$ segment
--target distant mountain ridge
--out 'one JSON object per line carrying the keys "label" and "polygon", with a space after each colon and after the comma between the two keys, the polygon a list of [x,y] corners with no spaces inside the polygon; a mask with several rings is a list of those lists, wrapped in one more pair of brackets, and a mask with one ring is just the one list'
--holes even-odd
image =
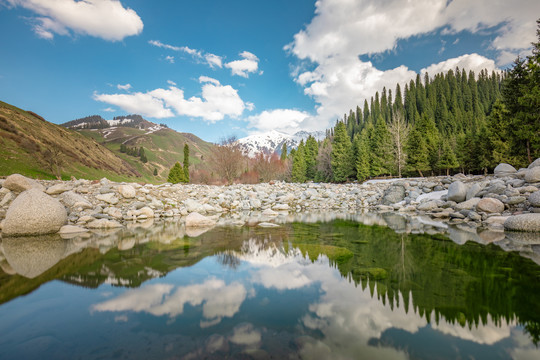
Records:
{"label": "distant mountain ridge", "polygon": [[101,115],[93,115],[77,119],[62,124],[60,125],[67,128],[76,130],[79,129],[102,129],[115,126],[121,126],[144,129],[157,125],[144,119],[141,115],[131,114],[132,115],[118,116],[115,117],[111,120],[105,120]]}
{"label": "distant mountain ridge", "polygon": [[295,148],[300,144],[301,140],[306,140],[309,136],[313,136],[317,140],[323,140],[327,134],[323,131],[310,132],[304,131],[300,131],[292,135],[273,130],[267,133],[251,135],[237,140],[238,143],[251,158],[260,152],[273,153],[275,152],[281,155],[281,150],[284,143],[286,144],[288,150]]}

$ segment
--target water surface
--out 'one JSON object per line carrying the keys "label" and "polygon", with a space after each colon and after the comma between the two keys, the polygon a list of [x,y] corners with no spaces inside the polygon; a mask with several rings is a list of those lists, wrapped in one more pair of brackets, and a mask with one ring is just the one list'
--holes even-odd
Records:
{"label": "water surface", "polygon": [[186,231],[181,222],[161,223],[65,240],[58,237],[4,238],[0,255],[0,359],[54,358],[59,359],[145,359],[254,358],[329,359],[468,359],[539,359],[540,355],[536,345],[540,336],[540,266],[517,251],[508,251],[509,238],[489,244],[456,240],[457,229],[446,232],[453,234],[454,242],[447,235],[395,232],[407,227],[394,218],[384,222],[395,228],[364,225],[355,217],[325,221],[284,223],[276,228],[222,226],[203,232]]}

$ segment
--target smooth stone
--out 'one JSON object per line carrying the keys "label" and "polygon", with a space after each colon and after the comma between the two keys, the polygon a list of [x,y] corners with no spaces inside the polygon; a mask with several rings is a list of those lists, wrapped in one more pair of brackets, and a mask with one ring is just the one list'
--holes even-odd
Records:
{"label": "smooth stone", "polygon": [[466,201],[460,203],[455,206],[456,209],[459,210],[471,210],[477,206],[477,204],[482,200],[479,198],[474,198],[474,197]]}
{"label": "smooth stone", "polygon": [[385,192],[382,199],[381,204],[386,205],[391,205],[395,203],[397,203],[401,201],[405,198],[405,188],[401,185],[393,185],[388,188]]}
{"label": "smooth stone", "polygon": [[487,213],[502,213],[504,210],[504,205],[500,200],[493,198],[482,198],[478,203],[476,207],[476,211],[481,211]]}
{"label": "smooth stone", "polygon": [[456,181],[449,185],[447,199],[450,201],[454,201],[457,203],[463,202],[466,198],[467,190],[467,186],[460,181]]}
{"label": "smooth stone", "polygon": [[[530,232],[540,232],[540,214],[534,213],[530,213],[528,214],[523,214],[511,216],[504,222],[504,226],[505,230],[517,231]],[[540,167],[535,167],[539,169]]]}
{"label": "smooth stone", "polygon": [[268,228],[272,228],[279,227],[279,225],[277,224],[267,222],[263,222],[256,225],[259,227]]}
{"label": "smooth stone", "polygon": [[272,207],[273,210],[282,211],[289,210],[289,208],[290,208],[288,204],[277,204]]}
{"label": "smooth stone", "polygon": [[60,202],[36,188],[32,188],[23,192],[13,201],[8,209],[3,227],[3,235],[8,236],[33,235],[48,234],[57,232],[67,221],[67,213],[65,208]]}
{"label": "smooth stone", "polygon": [[16,196],[14,192],[8,190],[8,191],[3,197],[1,202],[0,203],[0,207],[2,207],[10,202],[14,199],[16,198]]}
{"label": "smooth stone", "polygon": [[491,243],[499,241],[504,240],[506,236],[504,232],[500,231],[498,231],[486,230],[481,232],[477,235],[486,243]]}
{"label": "smooth stone", "polygon": [[525,178],[524,176],[525,181],[529,183],[533,183],[540,182],[540,166],[537,166],[527,170],[525,173]]}
{"label": "smooth stone", "polygon": [[487,224],[500,224],[502,225],[509,217],[510,216],[492,216],[483,221]]}
{"label": "smooth stone", "polygon": [[66,234],[83,233],[88,231],[88,229],[79,226],[69,225],[65,225],[61,227],[59,231],[59,234]]}
{"label": "smooth stone", "polygon": [[72,191],[69,191],[62,193],[59,198],[62,203],[66,206],[70,208],[76,208],[80,207],[84,209],[89,209],[93,207],[91,203],[85,198],[83,196],[76,193]]}
{"label": "smooth stone", "polygon": [[196,212],[192,212],[186,217],[185,222],[185,226],[188,227],[207,227],[212,226],[216,224],[216,221],[212,219],[202,215]]}
{"label": "smooth stone", "polygon": [[494,175],[497,177],[502,177],[506,176],[511,175],[517,172],[517,170],[511,165],[504,163],[500,163],[494,170]]}
{"label": "smooth stone", "polygon": [[101,194],[96,196],[96,199],[107,203],[113,205],[117,204],[119,201],[119,200],[115,195],[114,193],[107,193],[105,194]]}
{"label": "smooth stone", "polygon": [[146,206],[138,210],[134,211],[134,215],[138,217],[142,216],[146,216],[148,218],[154,218],[155,216],[155,212],[149,207]]}
{"label": "smooth stone", "polygon": [[417,209],[420,211],[429,211],[433,210],[438,207],[438,205],[436,201],[432,200],[433,201],[428,201],[418,205]]}
{"label": "smooth stone", "polygon": [[184,205],[188,212],[199,212],[199,211],[203,212],[203,205],[197,201],[192,199],[187,199],[184,201]]}
{"label": "smooth stone", "polygon": [[122,197],[128,199],[135,198],[136,194],[136,191],[134,187],[130,185],[121,185],[118,187],[118,191],[121,196],[122,194]]}
{"label": "smooth stone", "polygon": [[531,205],[535,207],[540,207],[540,191],[536,191],[529,195],[528,200]]}
{"label": "smooth stone", "polygon": [[482,190],[484,186],[478,183],[474,184],[467,190],[466,196],[466,200],[469,200],[473,198]]}
{"label": "smooth stone", "polygon": [[73,186],[69,184],[65,183],[60,183],[49,187],[47,189],[45,192],[50,195],[57,195],[73,189]]}
{"label": "smooth stone", "polygon": [[124,226],[118,222],[114,220],[102,219],[96,219],[86,224],[86,227],[90,229],[106,229],[119,228]]}
{"label": "smooth stone", "polygon": [[15,192],[19,193],[33,188],[36,188],[42,191],[45,190],[44,186],[39,183],[35,180],[31,179],[19,174],[12,174],[6,178],[3,184],[3,187]]}
{"label": "smooth stone", "polygon": [[261,214],[265,216],[275,216],[279,215],[279,213],[272,210],[273,209],[267,208],[269,209],[264,210]]}
{"label": "smooth stone", "polygon": [[528,167],[528,169],[531,169],[535,167],[540,167],[540,158],[538,158],[532,162]]}
{"label": "smooth stone", "polygon": [[515,205],[520,204],[526,201],[527,199],[523,196],[512,196],[508,198],[508,199],[505,203],[509,205]]}

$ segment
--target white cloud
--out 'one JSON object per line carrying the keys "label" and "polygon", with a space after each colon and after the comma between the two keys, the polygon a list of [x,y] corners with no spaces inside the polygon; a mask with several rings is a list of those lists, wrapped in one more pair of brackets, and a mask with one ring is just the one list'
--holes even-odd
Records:
{"label": "white cloud", "polygon": [[21,6],[34,12],[40,16],[33,19],[34,23],[34,30],[38,36],[47,39],[54,39],[54,34],[67,35],[72,31],[78,34],[83,34],[102,38],[111,41],[119,41],[128,36],[137,35],[143,31],[143,22],[136,12],[129,8],[124,8],[119,0],[86,0],[82,1],[68,0],[6,0],[11,6]]}
{"label": "white cloud", "polygon": [[[385,71],[377,70],[371,63],[359,60],[360,55],[384,53],[395,49],[398,40],[442,30],[448,35],[463,31],[493,33],[497,36],[489,46],[501,54],[496,64],[503,65],[515,56],[516,50],[527,48],[535,38],[535,21],[540,11],[540,2],[528,0],[505,1],[481,0],[474,1],[464,0],[424,0],[404,2],[397,0],[380,1],[376,0],[318,0],[316,4],[315,16],[309,25],[294,36],[294,41],[284,48],[302,61],[292,74],[297,83],[304,87],[304,93],[312,97],[317,104],[315,116],[305,119],[301,126],[306,129],[325,129],[350,109],[360,105],[384,87],[394,90],[396,83],[404,83],[417,75],[404,65]],[[495,62],[476,54],[469,54],[426,67],[430,74],[458,66],[477,71],[484,67],[490,70],[495,68]],[[309,63],[308,71],[301,71]]]}
{"label": "white cloud", "polygon": [[269,131],[274,130],[290,134],[293,134],[302,129],[301,125],[305,120],[309,118],[309,114],[301,111],[289,109],[273,109],[275,110],[264,111],[259,114],[247,117],[248,124],[248,128],[255,129],[252,133],[263,133]]}
{"label": "white cloud", "polygon": [[204,56],[206,61],[211,68],[213,68],[217,67],[222,68],[222,57],[219,56],[214,54],[209,53]]}
{"label": "white cloud", "polygon": [[167,82],[169,85],[176,86],[177,85],[174,81],[170,80],[167,80]]}
{"label": "white cloud", "polygon": [[116,110],[116,109],[109,107],[104,109],[103,110],[103,111],[108,112],[115,112]]}
{"label": "white cloud", "polygon": [[118,89],[127,91],[131,89],[132,85],[128,83],[128,84],[123,85],[119,84],[117,86]]}
{"label": "white cloud", "polygon": [[247,106],[240,97],[235,89],[228,85],[221,85],[218,80],[205,76],[201,76],[198,81],[202,84],[202,97],[198,97],[194,96],[186,99],[184,95],[184,91],[171,84],[168,89],[159,88],[144,93],[138,92],[127,94],[94,94],[93,99],[117,106],[130,113],[137,113],[147,117],[160,118],[172,117],[177,115],[201,118],[206,121],[212,123],[222,120],[225,116],[236,117],[240,116]]}
{"label": "white cloud", "polygon": [[173,63],[175,62],[175,58],[172,56],[167,56],[166,55],[165,60],[172,64]]}
{"label": "white cloud", "polygon": [[225,67],[230,68],[232,75],[236,75],[241,76],[247,78],[251,72],[252,73],[257,72],[258,68],[258,63],[259,59],[253,54],[247,51],[244,51],[239,54],[243,59],[241,60],[236,60],[225,64]]}
{"label": "white cloud", "polygon": [[470,70],[474,71],[477,76],[482,69],[487,69],[490,74],[492,70],[497,70],[497,68],[494,61],[483,56],[476,54],[467,54],[459,57],[446,60],[436,64],[433,64],[421,70],[421,74],[423,75],[427,72],[428,74],[433,75],[450,70],[455,70],[456,67],[470,71]]}

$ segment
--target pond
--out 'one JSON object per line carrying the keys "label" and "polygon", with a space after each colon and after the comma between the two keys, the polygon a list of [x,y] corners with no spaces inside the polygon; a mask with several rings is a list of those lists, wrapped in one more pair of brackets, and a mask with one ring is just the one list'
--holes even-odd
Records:
{"label": "pond", "polygon": [[[504,238],[488,244],[456,239],[456,229],[446,229],[442,235],[430,227],[419,231],[403,231],[416,221],[391,217],[346,215],[338,217],[326,215],[283,221],[278,227],[264,228],[253,226],[219,226],[204,232],[189,231],[178,221],[136,225],[122,230],[63,239],[54,236],[30,238],[3,238],[0,255],[0,359],[217,359],[221,358],[260,359],[536,359],[540,358],[540,267],[533,251],[509,251],[509,240]],[[381,223],[391,226],[370,225]]]}

